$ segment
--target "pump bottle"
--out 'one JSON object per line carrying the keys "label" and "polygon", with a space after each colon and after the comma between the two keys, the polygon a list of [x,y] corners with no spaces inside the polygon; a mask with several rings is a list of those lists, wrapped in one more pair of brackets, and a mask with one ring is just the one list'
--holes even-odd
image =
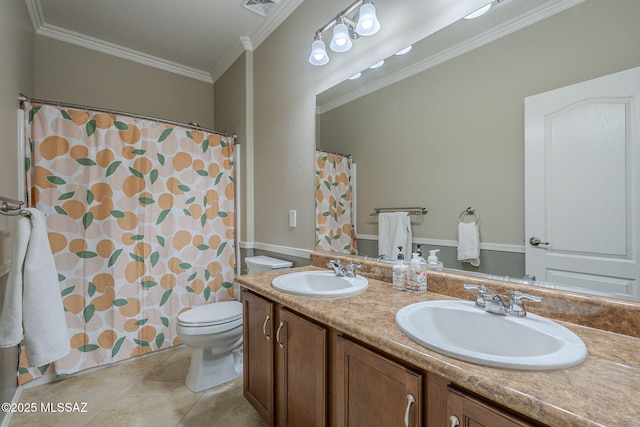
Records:
{"label": "pump bottle", "polygon": [[406,274],[408,269],[408,263],[404,259],[404,254],[402,254],[402,246],[398,246],[399,251],[397,259],[392,268],[393,276],[393,289],[398,290],[405,291]]}
{"label": "pump bottle", "polygon": [[443,266],[443,263],[439,261],[437,256],[436,253],[439,252],[439,248],[434,250],[429,250],[429,254],[430,254],[427,258],[427,263],[426,267],[429,269],[440,270],[442,270]]}
{"label": "pump bottle", "polygon": [[412,254],[412,258],[407,273],[406,285],[405,287],[407,291],[418,294],[426,292],[427,286],[427,281],[425,264],[420,262],[420,254],[416,252]]}

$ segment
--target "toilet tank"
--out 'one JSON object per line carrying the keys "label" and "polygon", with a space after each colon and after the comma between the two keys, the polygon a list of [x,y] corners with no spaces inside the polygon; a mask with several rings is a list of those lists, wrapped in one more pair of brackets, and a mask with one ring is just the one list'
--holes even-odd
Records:
{"label": "toilet tank", "polygon": [[279,269],[292,268],[292,262],[270,257],[266,256],[253,256],[249,257],[245,257],[245,261],[247,265],[247,274],[253,274],[275,270]]}

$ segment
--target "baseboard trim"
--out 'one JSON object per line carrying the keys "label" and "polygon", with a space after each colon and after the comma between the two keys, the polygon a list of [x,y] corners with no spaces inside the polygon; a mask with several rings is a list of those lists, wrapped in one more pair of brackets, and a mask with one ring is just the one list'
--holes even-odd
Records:
{"label": "baseboard trim", "polygon": [[306,259],[310,259],[311,254],[313,250],[304,249],[285,246],[271,244],[259,242],[239,242],[240,248],[243,249],[255,249],[278,253],[285,255],[293,256]]}
{"label": "baseboard trim", "polygon": [[[519,253],[525,253],[525,247],[522,245],[515,245],[491,243],[480,243],[480,249],[484,250]],[[457,241],[440,239],[414,238],[411,241],[415,244],[423,244],[436,246],[457,247]],[[378,235],[357,234],[357,239],[378,241]]]}
{"label": "baseboard trim", "polygon": [[[12,406],[18,403],[19,403],[23,388],[23,386],[19,385],[16,390],[12,399],[10,403],[11,403]],[[10,424],[12,416],[12,412],[8,411],[10,412],[4,412],[4,419],[3,417],[1,424],[0,422],[0,427],[8,427]]]}

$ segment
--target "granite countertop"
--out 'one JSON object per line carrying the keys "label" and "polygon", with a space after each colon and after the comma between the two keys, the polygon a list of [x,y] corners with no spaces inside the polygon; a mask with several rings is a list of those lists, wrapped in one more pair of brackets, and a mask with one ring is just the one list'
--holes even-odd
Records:
{"label": "granite countertop", "polygon": [[452,298],[446,295],[430,292],[420,295],[393,290],[390,282],[369,278],[369,288],[362,294],[344,298],[323,298],[299,296],[281,292],[271,286],[272,280],[279,275],[297,271],[323,269],[316,267],[309,266],[299,268],[237,277],[236,281],[245,287],[330,327],[417,367],[440,375],[465,388],[531,418],[552,426],[615,426],[640,425],[640,344],[640,338],[559,321],[582,338],[590,354],[584,363],[574,368],[552,371],[523,371],[492,368],[461,361],[432,351],[416,343],[403,334],[395,324],[395,314],[401,308],[414,302]]}

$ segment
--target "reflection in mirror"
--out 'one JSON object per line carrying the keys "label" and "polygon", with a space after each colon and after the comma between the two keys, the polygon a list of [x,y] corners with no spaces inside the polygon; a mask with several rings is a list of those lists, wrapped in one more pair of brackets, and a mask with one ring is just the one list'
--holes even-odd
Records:
{"label": "reflection in mirror", "polygon": [[[407,55],[388,58],[382,68],[363,71],[360,79],[346,81],[317,96],[318,147],[352,155],[358,166],[356,185],[356,228],[359,254],[377,258],[378,223],[375,216],[368,215],[376,208],[423,205],[428,211],[421,221],[412,225],[413,243],[422,245],[422,250],[440,248],[439,256],[445,267],[514,278],[528,277],[525,254],[528,236],[525,232],[525,143],[524,112],[525,98],[548,91],[640,66],[640,30],[636,18],[640,13],[640,2],[633,0],[514,0],[507,1],[476,20],[461,20],[415,44]],[[480,267],[457,260],[459,214],[470,205],[480,214]],[[638,238],[629,234],[629,258],[640,246]],[[602,292],[595,283],[589,291]],[[576,213],[575,220],[580,221],[581,213]]]}

